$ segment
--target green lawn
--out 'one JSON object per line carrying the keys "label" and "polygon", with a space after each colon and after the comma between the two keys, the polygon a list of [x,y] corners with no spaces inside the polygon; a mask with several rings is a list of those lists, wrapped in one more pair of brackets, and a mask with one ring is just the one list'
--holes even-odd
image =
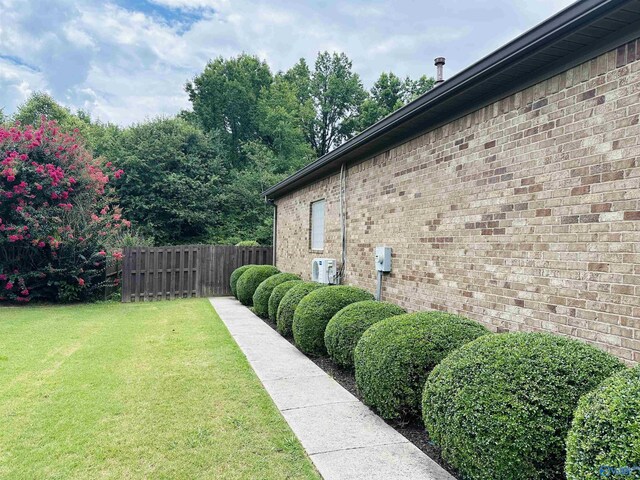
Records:
{"label": "green lawn", "polygon": [[0,308],[0,479],[131,479],[153,478],[178,479],[256,479],[319,478],[301,446],[281,416],[219,318],[206,300],[186,300],[170,302],[52,307]]}

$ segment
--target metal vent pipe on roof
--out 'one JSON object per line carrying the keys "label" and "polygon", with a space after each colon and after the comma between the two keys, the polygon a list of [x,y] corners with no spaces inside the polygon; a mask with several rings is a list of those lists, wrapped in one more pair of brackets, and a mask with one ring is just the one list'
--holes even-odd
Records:
{"label": "metal vent pipe on roof", "polygon": [[434,61],[436,68],[436,80],[435,85],[438,85],[444,82],[443,73],[443,68],[445,64],[445,58],[443,57],[437,57]]}

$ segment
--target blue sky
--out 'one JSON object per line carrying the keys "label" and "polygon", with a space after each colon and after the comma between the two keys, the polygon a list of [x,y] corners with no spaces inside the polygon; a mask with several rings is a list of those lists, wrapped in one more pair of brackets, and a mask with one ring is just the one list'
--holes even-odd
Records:
{"label": "blue sky", "polygon": [[201,72],[209,59],[219,56],[229,57],[244,52],[257,55],[268,62],[273,71],[286,69],[303,56],[312,64],[318,51],[345,51],[368,88],[383,70],[414,77],[434,74],[433,58],[446,56],[445,76],[450,76],[570,4],[571,0],[428,0],[363,1],[333,0],[308,1],[182,0],[0,0],[0,108],[9,114],[34,91],[47,91],[63,104],[73,109],[82,108],[101,120],[127,125],[160,115],[171,115],[190,105],[184,90],[185,82]]}

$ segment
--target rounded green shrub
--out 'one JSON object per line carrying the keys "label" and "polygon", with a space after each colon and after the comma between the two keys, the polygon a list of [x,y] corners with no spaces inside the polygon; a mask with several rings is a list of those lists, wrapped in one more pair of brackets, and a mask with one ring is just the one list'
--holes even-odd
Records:
{"label": "rounded green shrub", "polygon": [[489,333],[487,329],[478,323],[464,317],[437,311],[413,313],[391,317],[374,324],[363,334],[354,351],[354,358],[356,383],[365,403],[374,408],[384,419],[406,418],[419,416],[423,387],[430,372],[438,363],[452,351],[481,336]]}
{"label": "rounded green shrub", "polygon": [[631,369],[626,369],[607,379],[595,390],[580,399],[567,440],[566,476],[568,480],[592,480],[609,477],[640,479],[640,366]]}
{"label": "rounded green shrub", "polygon": [[246,272],[250,268],[257,265],[250,264],[249,265],[245,265],[238,268],[233,271],[230,277],[230,285],[233,296],[237,298],[237,284],[238,280],[242,274]]}
{"label": "rounded green shrub", "polygon": [[326,285],[321,284],[314,282],[302,282],[297,285],[293,286],[283,297],[278,308],[276,318],[276,326],[277,330],[282,336],[289,337],[292,335],[292,326],[295,311],[299,303],[306,295],[315,290],[321,288],[326,288]]}
{"label": "rounded green shrub", "polygon": [[253,295],[253,300],[254,312],[259,316],[265,318],[268,316],[268,307],[269,299],[274,288],[281,283],[292,280],[300,280],[300,276],[290,273],[281,273],[270,276],[258,285]]}
{"label": "rounded green shrub", "polygon": [[324,336],[325,344],[329,357],[337,364],[343,367],[353,367],[353,356],[356,345],[364,332],[372,325],[386,318],[407,313],[404,309],[391,303],[368,300],[350,304],[334,315],[327,325]]}
{"label": "rounded green shrub", "polygon": [[245,247],[249,247],[260,246],[260,243],[254,240],[244,240],[237,243],[236,246]]}
{"label": "rounded green shrub", "polygon": [[278,308],[283,298],[288,291],[293,287],[302,281],[298,279],[296,280],[289,280],[285,282],[281,283],[274,288],[269,298],[268,307],[268,317],[271,321],[276,322],[277,318],[277,314]]}
{"label": "rounded green shrub", "polygon": [[258,266],[254,266],[246,270],[239,278],[236,285],[237,295],[238,300],[244,305],[251,306],[253,299],[253,295],[260,284],[269,277],[281,272],[275,267],[270,265],[260,265]]}
{"label": "rounded green shrub", "polygon": [[434,369],[426,383],[423,395],[423,420],[432,441],[441,447],[443,457],[467,479],[474,480],[496,479],[513,480],[559,480],[564,478],[565,441],[578,400],[610,375],[624,367],[615,357],[579,341],[544,333],[507,333],[482,337],[453,352]]}
{"label": "rounded green shrub", "polygon": [[373,300],[373,295],[362,289],[352,286],[334,285],[310,293],[302,299],[295,310],[292,328],[295,343],[302,352],[311,355],[323,355],[327,353],[324,341],[324,335],[326,327],[329,321],[336,313],[349,304],[366,300]]}

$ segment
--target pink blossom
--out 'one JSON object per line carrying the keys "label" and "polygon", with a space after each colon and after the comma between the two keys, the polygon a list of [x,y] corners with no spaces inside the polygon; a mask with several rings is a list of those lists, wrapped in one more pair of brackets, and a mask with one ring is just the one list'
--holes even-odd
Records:
{"label": "pink blossom", "polygon": [[43,241],[39,241],[38,243],[38,247],[40,248],[44,248],[46,245],[47,244]]}
{"label": "pink blossom", "polygon": [[6,283],[5,288],[6,290],[10,290],[12,289],[14,285],[13,283],[9,281],[9,282]]}
{"label": "pink blossom", "polygon": [[101,256],[106,256],[106,252],[103,250],[102,250],[97,253],[97,254]]}
{"label": "pink blossom", "polygon": [[7,176],[6,178],[8,182],[12,182],[15,181],[15,176],[11,175]]}
{"label": "pink blossom", "polygon": [[24,289],[19,293],[24,296],[28,296],[29,295],[29,291],[28,289]]}
{"label": "pink blossom", "polygon": [[0,274],[0,281],[6,281],[8,277],[7,276],[6,274]]}
{"label": "pink blossom", "polygon": [[119,261],[122,260],[123,256],[124,255],[120,252],[116,251],[112,253],[112,255],[114,259]]}
{"label": "pink blossom", "polygon": [[85,284],[85,280],[82,278],[78,278],[78,283],[80,286],[84,286]]}

